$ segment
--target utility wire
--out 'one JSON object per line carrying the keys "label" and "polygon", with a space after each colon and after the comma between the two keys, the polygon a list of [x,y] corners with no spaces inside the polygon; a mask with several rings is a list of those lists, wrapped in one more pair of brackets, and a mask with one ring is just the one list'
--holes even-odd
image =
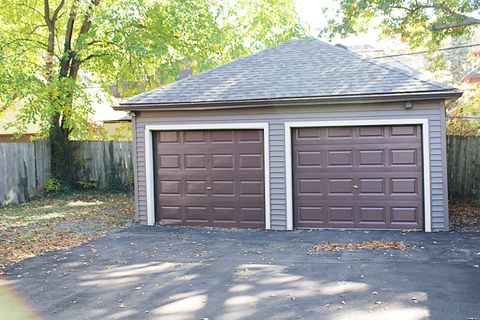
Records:
{"label": "utility wire", "polygon": [[476,120],[480,120],[480,116],[447,116],[447,118],[454,119],[461,119]]}
{"label": "utility wire", "polygon": [[[372,57],[371,59],[378,59],[403,56],[408,56],[422,54],[428,53],[431,51],[426,50],[424,51],[412,52],[408,53],[398,54],[383,56]],[[435,52],[452,50],[464,48],[468,48],[473,47],[480,46],[480,42],[476,44],[465,45],[459,46],[442,48],[434,51]]]}

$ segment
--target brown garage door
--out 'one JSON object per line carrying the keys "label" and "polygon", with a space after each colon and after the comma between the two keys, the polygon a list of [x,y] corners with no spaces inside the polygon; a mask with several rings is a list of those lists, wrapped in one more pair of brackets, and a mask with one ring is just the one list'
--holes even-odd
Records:
{"label": "brown garage door", "polygon": [[264,228],[265,220],[263,130],[236,130],[232,131],[208,130],[206,131],[163,131],[154,133],[156,182],[156,221],[161,224],[192,225],[251,228]]}
{"label": "brown garage door", "polygon": [[297,228],[367,228],[390,229],[423,229],[423,216],[422,139],[420,126],[369,126],[365,127],[300,128],[292,130],[293,157],[294,223]]}

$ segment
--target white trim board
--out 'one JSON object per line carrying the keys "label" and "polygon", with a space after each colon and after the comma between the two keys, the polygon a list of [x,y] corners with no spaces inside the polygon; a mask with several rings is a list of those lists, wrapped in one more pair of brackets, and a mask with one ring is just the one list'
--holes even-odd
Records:
{"label": "white trim board", "polygon": [[413,124],[422,125],[423,174],[424,186],[424,224],[425,232],[432,232],[431,223],[432,223],[431,214],[431,190],[430,167],[430,153],[429,130],[429,123],[427,118],[420,119],[388,119],[339,121],[310,121],[284,122],[285,130],[285,155],[286,177],[286,212],[287,230],[293,230],[293,185],[291,131],[292,128],[312,127],[330,127],[353,126],[386,125],[398,125]]}
{"label": "white trim board", "polygon": [[145,125],[145,153],[146,187],[147,209],[147,224],[151,226],[155,225],[155,198],[154,177],[153,144],[152,133],[155,131],[180,130],[211,130],[222,129],[226,130],[237,129],[259,129],[263,130],[264,146],[264,179],[265,207],[265,228],[270,230],[271,226],[270,199],[270,164],[269,155],[269,123],[215,123],[193,124],[177,124],[155,125]]}

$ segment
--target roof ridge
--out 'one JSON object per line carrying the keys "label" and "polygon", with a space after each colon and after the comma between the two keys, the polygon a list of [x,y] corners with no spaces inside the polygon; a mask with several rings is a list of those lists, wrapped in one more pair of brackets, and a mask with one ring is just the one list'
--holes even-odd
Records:
{"label": "roof ridge", "polygon": [[443,85],[435,81],[424,79],[418,76],[416,76],[402,69],[386,63],[379,62],[367,57],[363,57],[356,53],[349,50],[344,49],[323,41],[319,40],[320,42],[337,50],[341,50],[364,61],[369,63],[386,69],[392,71],[398,72],[406,76],[414,79],[437,87],[443,90],[453,89],[449,86]]}

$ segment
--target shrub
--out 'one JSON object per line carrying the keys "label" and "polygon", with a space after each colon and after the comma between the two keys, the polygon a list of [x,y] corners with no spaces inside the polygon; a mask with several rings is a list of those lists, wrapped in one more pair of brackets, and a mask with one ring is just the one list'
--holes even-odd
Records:
{"label": "shrub", "polygon": [[76,182],[78,187],[83,190],[96,189],[98,189],[98,185],[99,183],[98,179],[83,177],[83,178],[79,180]]}
{"label": "shrub", "polygon": [[52,177],[52,178],[47,179],[44,185],[44,188],[47,193],[52,193],[59,192],[63,191],[63,188],[59,180],[55,178]]}

